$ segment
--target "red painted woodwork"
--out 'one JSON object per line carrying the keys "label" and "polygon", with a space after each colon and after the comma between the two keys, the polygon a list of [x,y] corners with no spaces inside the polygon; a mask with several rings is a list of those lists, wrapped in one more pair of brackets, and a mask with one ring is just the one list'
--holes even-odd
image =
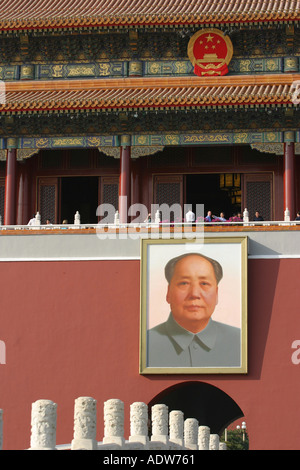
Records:
{"label": "red painted woodwork", "polygon": [[31,217],[29,211],[29,187],[28,170],[26,165],[27,164],[23,163],[19,165],[18,177],[17,200],[17,208],[16,223],[19,225],[26,225]]}
{"label": "red painted woodwork", "polygon": [[140,196],[141,180],[142,175],[141,172],[141,158],[139,158],[134,161],[135,162],[131,162],[131,204],[140,204],[141,202]]}
{"label": "red painted woodwork", "polygon": [[[0,366],[0,406],[4,411],[4,449],[29,448],[31,403],[40,398],[50,399],[58,404],[57,444],[70,443],[73,435],[74,400],[80,396],[93,396],[98,402],[98,441],[103,439],[103,402],[110,398],[119,398],[125,402],[126,426],[129,421],[129,405],[135,401],[150,402],[155,396],[172,385],[190,381],[206,382],[224,391],[237,403],[244,413],[252,449],[299,449],[299,366],[292,363],[292,343],[299,338],[298,286],[300,274],[300,264],[298,259],[259,260],[251,259],[249,263],[248,279],[249,297],[248,345],[249,349],[249,374],[241,376],[197,375],[193,376],[139,376],[139,301],[140,261],[0,262],[1,289],[5,294],[1,300],[1,324],[0,339],[5,341],[7,353],[6,364]],[[130,435],[127,427],[124,435]]]}
{"label": "red painted woodwork", "polygon": [[128,209],[131,204],[130,199],[131,201],[131,175],[130,160],[131,150],[130,145],[126,147],[121,147],[120,154],[120,173],[119,196],[119,214],[121,223],[128,223]]}
{"label": "red painted woodwork", "polygon": [[30,218],[30,197],[29,174],[28,165],[24,163],[23,170],[23,213],[22,211],[23,219],[23,225],[27,224]]}
{"label": "red painted woodwork", "polygon": [[6,175],[5,188],[5,197],[4,220],[4,225],[14,225],[16,222],[16,206],[15,208],[16,200],[16,149],[9,149],[7,152]]}
{"label": "red painted woodwork", "polygon": [[16,224],[19,225],[23,225],[23,211],[24,199],[23,201],[24,193],[24,173],[22,168],[19,168],[18,188],[17,191],[17,207]]}
{"label": "red painted woodwork", "polygon": [[295,216],[295,169],[294,171],[295,163],[295,156],[294,143],[285,143],[284,146],[284,210],[289,209],[292,220]]}
{"label": "red painted woodwork", "polygon": [[[272,173],[274,178],[272,188],[273,195],[272,206],[272,212],[274,220],[283,220],[284,207],[283,194],[283,180],[284,170],[283,159],[275,155],[269,155],[265,159],[263,153],[256,152],[246,146],[231,147],[235,158],[225,164],[217,158],[223,151],[224,147],[216,147],[212,154],[214,158],[206,158],[195,160],[195,155],[200,152],[198,147],[186,148],[186,157],[183,156],[182,165],[175,164],[175,159],[169,161],[165,151],[160,153],[158,157],[154,155],[137,158],[135,162],[131,161],[132,173],[133,177],[131,181],[132,189],[131,193],[132,199],[131,204],[138,201],[146,206],[149,213],[154,200],[153,184],[156,176],[186,175],[190,174],[233,173],[240,172],[244,178],[247,174]],[[116,177],[120,182],[120,166],[115,159],[107,157],[98,166],[97,161],[98,149],[91,149],[90,168],[71,168],[69,163],[71,150],[66,150],[62,156],[60,168],[48,168],[42,163],[43,150],[26,161],[26,166],[28,167],[27,176],[30,182],[30,192],[28,200],[29,214],[25,218],[26,223],[38,209],[38,202],[36,197],[39,193],[36,183],[41,178],[57,176],[59,179],[66,176],[81,176]],[[211,148],[203,147],[201,150],[206,157],[208,149],[211,156]],[[183,148],[173,148],[174,156]],[[99,204],[104,202],[101,188]],[[296,170],[296,176],[299,180],[299,169],[297,165]],[[0,169],[0,176],[5,176],[4,171]],[[137,191],[137,177],[139,182],[139,191]],[[115,161],[116,165],[111,166],[111,160]],[[299,197],[297,193],[297,207],[299,202]],[[57,222],[61,220],[58,210],[58,218]],[[106,160],[109,165],[105,166]],[[185,198],[182,203],[186,203]]]}

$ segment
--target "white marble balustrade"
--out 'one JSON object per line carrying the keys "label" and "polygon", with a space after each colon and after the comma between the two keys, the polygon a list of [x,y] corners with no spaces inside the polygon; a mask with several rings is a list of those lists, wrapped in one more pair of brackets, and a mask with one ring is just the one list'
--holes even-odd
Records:
{"label": "white marble balustrade", "polygon": [[[165,404],[155,404],[150,411],[144,402],[135,402],[130,405],[130,434],[127,440],[124,435],[124,403],[118,399],[107,400],[104,404],[104,410],[103,435],[102,440],[97,440],[97,401],[91,397],[80,397],[75,400],[73,438],[70,444],[58,445],[56,442],[57,404],[49,400],[38,400],[32,404],[31,421],[31,433],[29,450],[61,450],[65,449],[76,450],[165,450],[173,451],[180,450],[226,450],[226,444],[220,442],[219,435],[211,434],[209,427],[201,425],[195,418],[184,419],[183,411],[177,410],[169,411]],[[3,435],[3,411],[0,409],[0,450],[2,449]]]}

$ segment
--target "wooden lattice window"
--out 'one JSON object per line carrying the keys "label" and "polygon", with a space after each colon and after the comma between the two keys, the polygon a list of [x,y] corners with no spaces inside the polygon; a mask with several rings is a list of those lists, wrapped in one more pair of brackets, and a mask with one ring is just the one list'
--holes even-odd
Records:
{"label": "wooden lattice window", "polygon": [[47,219],[50,219],[51,223],[57,223],[57,191],[58,187],[57,178],[45,178],[39,180],[39,210],[41,217],[41,224],[45,224]]}
{"label": "wooden lattice window", "polygon": [[119,177],[101,177],[100,180],[101,189],[100,193],[101,195],[101,199],[100,204],[110,204],[115,210],[108,212],[106,219],[105,219],[107,223],[114,223],[114,213],[118,210],[119,206]]}
{"label": "wooden lattice window", "polygon": [[175,203],[182,204],[182,176],[178,175],[179,176],[169,176],[171,177],[157,176],[155,179],[155,203],[159,205],[165,203],[171,205]]}
{"label": "wooden lattice window", "polygon": [[[159,176],[155,177],[154,186],[154,203],[160,206],[166,204],[170,208],[176,204],[180,205],[182,208],[183,202],[183,179],[182,175],[178,175],[174,176]],[[174,214],[170,211],[170,221],[172,221]],[[166,218],[163,213],[161,215],[162,219]]]}
{"label": "wooden lattice window", "polygon": [[248,209],[249,213],[250,220],[253,220],[256,209],[262,215],[265,221],[273,220],[273,202],[272,179],[272,174],[253,174],[251,175],[244,175],[244,207]]}

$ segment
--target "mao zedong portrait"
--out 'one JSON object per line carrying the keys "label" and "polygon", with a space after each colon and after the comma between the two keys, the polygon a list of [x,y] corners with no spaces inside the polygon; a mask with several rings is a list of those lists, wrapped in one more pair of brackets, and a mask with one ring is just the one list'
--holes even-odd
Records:
{"label": "mao zedong portrait", "polygon": [[223,276],[223,269],[219,262],[198,253],[187,253],[172,259],[165,265],[165,275],[168,285],[166,299],[170,307],[170,314],[166,321],[148,330],[147,356],[147,367],[239,367],[241,360],[241,346],[240,329],[211,319],[218,301],[218,286]]}

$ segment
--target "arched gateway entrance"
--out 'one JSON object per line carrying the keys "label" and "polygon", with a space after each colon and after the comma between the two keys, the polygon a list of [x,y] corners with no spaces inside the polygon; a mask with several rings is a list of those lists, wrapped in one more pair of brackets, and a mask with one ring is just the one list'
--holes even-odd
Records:
{"label": "arched gateway entrance", "polygon": [[169,412],[173,410],[181,410],[184,414],[184,419],[191,418],[197,418],[199,425],[210,427],[211,434],[222,434],[225,428],[238,419],[244,416],[243,412],[234,400],[224,392],[216,387],[203,382],[195,382],[191,382],[181,383],[166,389],[152,399],[149,404],[149,409],[156,404],[164,404],[168,406]]}

